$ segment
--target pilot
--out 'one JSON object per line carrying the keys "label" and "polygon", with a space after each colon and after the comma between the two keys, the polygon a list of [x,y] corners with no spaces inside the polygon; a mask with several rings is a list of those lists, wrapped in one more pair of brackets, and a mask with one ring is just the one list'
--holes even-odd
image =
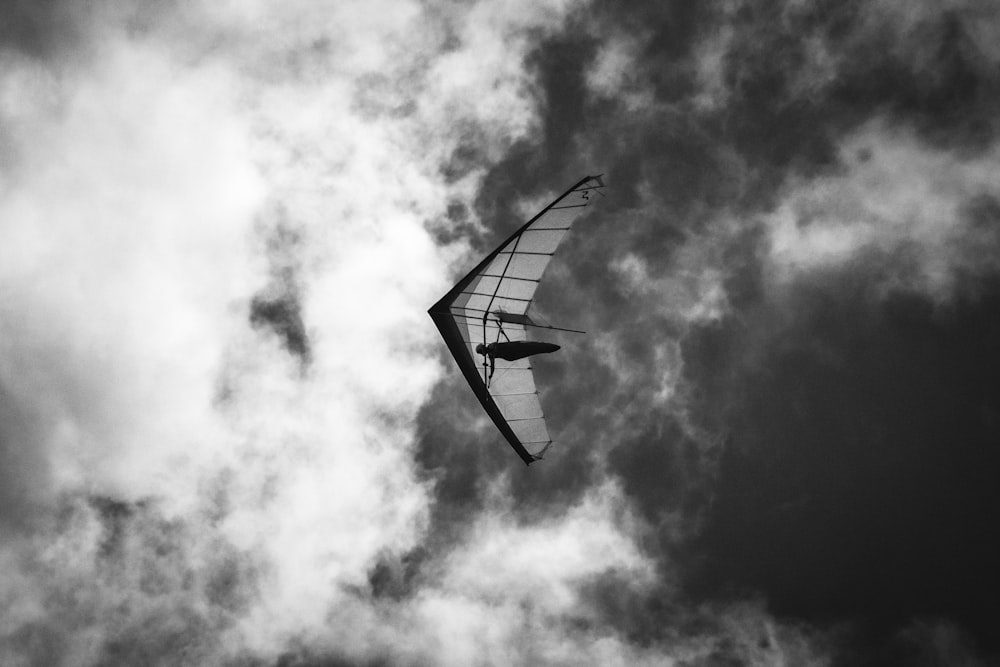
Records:
{"label": "pilot", "polygon": [[477,353],[489,359],[490,367],[489,380],[493,376],[495,369],[495,359],[499,358],[508,361],[514,361],[534,355],[554,352],[560,349],[560,345],[537,341],[508,341],[504,342],[494,342],[487,344],[479,343],[476,348]]}

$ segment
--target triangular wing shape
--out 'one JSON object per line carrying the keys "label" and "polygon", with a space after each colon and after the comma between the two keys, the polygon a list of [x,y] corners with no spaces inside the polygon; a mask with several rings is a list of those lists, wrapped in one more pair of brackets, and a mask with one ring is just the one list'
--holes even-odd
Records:
{"label": "triangular wing shape", "polygon": [[532,326],[529,311],[536,290],[553,254],[582,211],[594,201],[597,190],[604,187],[600,176],[588,176],[577,183],[526,223],[461,280],[428,311],[475,394],[504,437],[527,464],[539,459],[551,443],[535,385],[529,358],[508,362],[497,359],[495,373],[488,385],[475,346],[500,340],[523,340],[527,338],[526,326]]}

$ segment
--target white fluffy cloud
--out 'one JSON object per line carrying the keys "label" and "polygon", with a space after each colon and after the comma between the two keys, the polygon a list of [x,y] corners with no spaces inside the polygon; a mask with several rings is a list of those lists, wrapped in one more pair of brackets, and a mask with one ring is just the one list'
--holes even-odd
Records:
{"label": "white fluffy cloud", "polygon": [[14,129],[13,158],[4,174],[2,272],[3,384],[12,402],[32,406],[34,437],[7,443],[10,449],[45,451],[52,486],[41,497],[67,489],[87,488],[131,497],[167,491],[173,482],[163,470],[176,457],[203,458],[221,440],[211,401],[226,334],[239,323],[238,303],[253,290],[245,223],[262,200],[262,182],[251,161],[245,121],[233,116],[226,100],[232,77],[216,69],[180,71],[162,53],[115,43],[101,53],[101,68],[67,75],[9,57],[4,64],[3,108]]}
{"label": "white fluffy cloud", "polygon": [[892,129],[876,121],[846,138],[839,149],[843,168],[836,174],[791,184],[781,204],[765,221],[770,233],[770,260],[774,278],[779,284],[807,272],[849,265],[879,256],[884,290],[899,287],[918,290],[941,302],[951,299],[962,276],[977,277],[997,268],[994,250],[1000,242],[993,223],[1000,191],[993,177],[1000,163],[1000,155],[995,148],[971,155],[926,145],[905,129]]}

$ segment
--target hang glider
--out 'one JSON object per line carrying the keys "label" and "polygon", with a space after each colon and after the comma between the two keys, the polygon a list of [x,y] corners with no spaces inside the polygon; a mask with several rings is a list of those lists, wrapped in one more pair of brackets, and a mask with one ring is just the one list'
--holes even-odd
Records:
{"label": "hang glider", "polygon": [[575,331],[538,323],[531,310],[535,292],[555,251],[576,220],[604,186],[600,176],[587,176],[547,206],[486,257],[431,308],[429,313],[482,406],[505,438],[526,464],[540,459],[552,442],[545,422],[530,362],[533,355],[559,348],[546,343],[528,342],[527,328]]}

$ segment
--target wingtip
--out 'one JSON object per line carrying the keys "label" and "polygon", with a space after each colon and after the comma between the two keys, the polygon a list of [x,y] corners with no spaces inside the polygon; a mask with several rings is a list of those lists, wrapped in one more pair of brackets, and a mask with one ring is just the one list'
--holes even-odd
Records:
{"label": "wingtip", "polygon": [[545,446],[542,450],[535,454],[530,455],[530,460],[525,462],[530,466],[530,464],[543,459],[547,451],[552,444],[553,441],[550,440]]}

